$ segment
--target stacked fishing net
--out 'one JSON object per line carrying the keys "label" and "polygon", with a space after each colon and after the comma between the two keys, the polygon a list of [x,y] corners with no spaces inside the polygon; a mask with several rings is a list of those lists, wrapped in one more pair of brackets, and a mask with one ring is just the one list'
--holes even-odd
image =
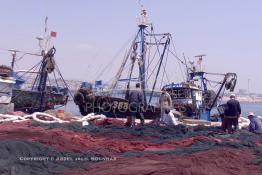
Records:
{"label": "stacked fishing net", "polygon": [[[19,167],[19,171],[24,172],[44,171],[44,167],[49,170],[47,174],[57,173],[64,174],[147,174],[220,174],[250,174],[261,174],[262,170],[261,160],[262,154],[262,137],[244,130],[240,130],[231,135],[227,135],[218,127],[177,125],[173,127],[158,126],[153,124],[146,124],[143,129],[139,127],[134,129],[125,127],[122,120],[112,119],[106,119],[99,122],[89,122],[89,125],[83,126],[81,122],[57,123],[42,123],[35,120],[31,120],[27,122],[17,123],[5,122],[0,125],[0,139],[9,144],[3,143],[1,149],[5,151],[10,150],[15,153],[4,163],[9,166],[4,172],[16,171],[13,167]],[[72,158],[76,156],[83,157],[90,157],[95,156],[103,158],[110,157],[115,159],[98,159],[102,162],[86,161],[56,162],[49,162],[37,161],[33,163],[17,160],[17,157],[24,156],[41,156],[43,155],[50,157],[54,155],[63,156],[67,155]],[[4,162],[7,156],[3,156],[0,162]],[[20,142],[13,142],[18,139]]]}

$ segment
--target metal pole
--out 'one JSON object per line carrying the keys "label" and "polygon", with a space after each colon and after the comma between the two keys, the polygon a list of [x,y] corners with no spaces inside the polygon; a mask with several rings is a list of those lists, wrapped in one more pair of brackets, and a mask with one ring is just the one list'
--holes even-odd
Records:
{"label": "metal pole", "polygon": [[139,25],[140,29],[141,45],[141,61],[139,67],[139,74],[141,85],[141,89],[143,90],[144,96],[144,103],[146,106],[147,102],[146,94],[145,90],[146,86],[145,79],[145,44],[144,33],[144,29],[148,26],[144,25]]}
{"label": "metal pole", "polygon": [[162,63],[165,53],[167,46],[170,42],[170,40],[169,35],[165,43],[164,49],[161,55],[160,60],[160,61],[157,72],[154,82],[152,90],[149,101],[149,105],[150,104],[153,94],[157,81],[157,80],[160,70]]}
{"label": "metal pole", "polygon": [[46,65],[45,61],[45,57],[44,56],[43,60],[40,73],[40,78],[38,88],[39,93],[40,91],[40,103],[39,110],[41,113],[44,109],[44,106],[45,90],[48,73],[47,72],[45,69]]}
{"label": "metal pole", "polygon": [[11,66],[13,72],[15,60],[16,56],[16,52],[12,52],[12,59]]}
{"label": "metal pole", "polygon": [[248,96],[250,96],[250,79],[248,77]]}

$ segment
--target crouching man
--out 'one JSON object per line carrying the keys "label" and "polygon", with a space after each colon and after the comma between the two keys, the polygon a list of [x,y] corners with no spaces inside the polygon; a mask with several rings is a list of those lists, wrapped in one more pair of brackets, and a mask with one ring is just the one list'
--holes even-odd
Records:
{"label": "crouching man", "polygon": [[248,115],[248,117],[250,121],[249,127],[249,131],[254,133],[261,134],[262,134],[262,121],[256,116],[255,116],[253,112],[249,112]]}
{"label": "crouching man", "polygon": [[161,123],[168,126],[174,126],[178,124],[176,118],[175,119],[174,114],[169,110],[171,109],[165,109],[165,113],[161,116],[160,120],[160,124]]}

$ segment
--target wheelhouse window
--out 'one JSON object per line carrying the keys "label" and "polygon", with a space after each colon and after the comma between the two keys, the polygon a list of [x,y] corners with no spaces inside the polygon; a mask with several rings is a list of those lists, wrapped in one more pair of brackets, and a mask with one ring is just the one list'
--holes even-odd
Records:
{"label": "wheelhouse window", "polygon": [[181,99],[192,98],[191,94],[191,90],[189,89],[173,89],[169,91],[170,94],[173,99]]}
{"label": "wheelhouse window", "polygon": [[197,101],[201,101],[202,99],[202,92],[197,90],[193,90],[192,92],[193,96],[193,99]]}

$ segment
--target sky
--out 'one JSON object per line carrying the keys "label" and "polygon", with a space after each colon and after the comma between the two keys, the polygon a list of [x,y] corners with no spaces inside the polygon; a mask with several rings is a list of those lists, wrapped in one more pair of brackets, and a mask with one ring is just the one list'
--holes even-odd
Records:
{"label": "sky", "polygon": [[[85,81],[93,81],[97,79],[109,79],[115,74],[123,59],[123,55],[118,54],[120,49],[133,37],[137,30],[137,24],[140,8],[139,0],[33,0],[0,0],[0,19],[1,23],[0,34],[0,54],[1,64],[10,64],[11,60],[11,54],[3,50],[15,48],[27,52],[37,52],[39,49],[36,37],[42,35],[44,30],[44,19],[48,15],[48,28],[57,32],[57,37],[52,40],[52,44],[57,48],[56,60],[65,79],[71,79]],[[248,85],[248,79],[250,79],[250,92],[262,93],[262,84],[260,73],[262,62],[262,1],[258,0],[221,0],[217,1],[203,0],[141,0],[140,2],[148,12],[149,18],[157,32],[167,32],[171,33],[176,47],[177,54],[181,57],[184,55],[190,59],[193,59],[195,55],[206,54],[204,61],[206,71],[220,73],[233,72],[237,73],[238,77],[237,89],[247,89]],[[28,69],[38,61],[39,57],[27,56],[17,63],[19,69]],[[174,81],[177,81],[176,77],[182,77],[174,70],[167,71],[174,71]],[[102,71],[106,66],[108,70]],[[101,71],[105,74],[100,75]]]}

